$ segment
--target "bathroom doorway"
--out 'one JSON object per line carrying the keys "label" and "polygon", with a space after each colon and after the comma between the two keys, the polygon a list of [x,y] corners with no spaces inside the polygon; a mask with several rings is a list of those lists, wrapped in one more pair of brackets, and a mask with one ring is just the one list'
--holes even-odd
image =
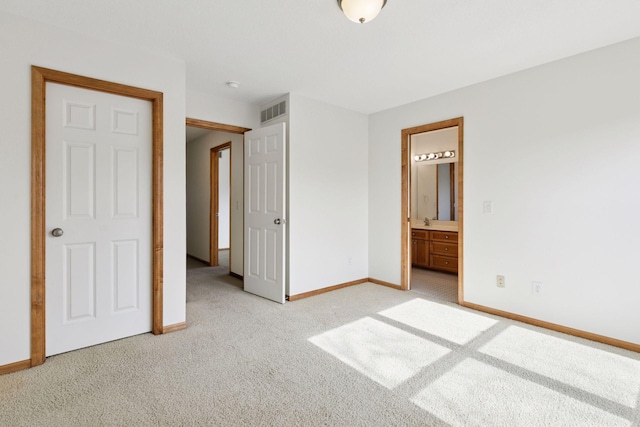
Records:
{"label": "bathroom doorway", "polygon": [[402,289],[409,289],[436,299],[452,302],[463,303],[462,267],[463,263],[462,197],[463,183],[463,118],[457,118],[403,130],[402,135],[402,201]]}

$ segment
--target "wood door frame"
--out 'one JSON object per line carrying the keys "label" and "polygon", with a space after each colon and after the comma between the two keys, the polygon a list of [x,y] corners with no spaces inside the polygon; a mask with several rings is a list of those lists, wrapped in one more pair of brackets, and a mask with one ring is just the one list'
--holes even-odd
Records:
{"label": "wood door frame", "polygon": [[463,269],[463,155],[463,117],[456,118],[401,130],[401,192],[402,196],[401,231],[401,289],[406,290],[410,289],[411,265],[410,255],[411,211],[410,195],[411,183],[411,166],[409,157],[412,135],[454,127],[458,126],[458,142],[456,156],[458,160],[458,195],[457,199],[458,221],[458,303],[462,305],[464,301]]}
{"label": "wood door frame", "polygon": [[[229,149],[230,156],[232,152],[231,141],[210,148],[210,213],[209,260],[210,266],[219,266],[218,254],[219,250],[219,215],[216,214],[219,212],[219,155],[224,150]],[[231,183],[232,172],[230,163],[229,172],[229,183]],[[231,255],[231,239],[229,239],[229,251]],[[231,191],[229,195],[230,200],[229,209],[231,209]],[[231,219],[230,210],[229,212],[229,220]],[[229,229],[231,224],[229,221]]]}
{"label": "wood door frame", "polygon": [[157,335],[165,332],[163,326],[163,93],[49,69],[36,66],[31,66],[32,77],[31,162],[31,353],[30,366],[42,365],[46,358],[46,318],[45,314],[46,292],[45,284],[46,258],[46,124],[46,82],[54,83],[150,101],[152,105],[152,240],[152,327],[152,333]]}
{"label": "wood door frame", "polygon": [[[191,118],[186,118],[186,126],[194,127],[214,131],[220,131],[244,135],[244,133],[252,129],[238,126],[224,124],[203,120]],[[236,274],[231,272],[231,261],[232,257],[231,244],[231,234],[230,237],[230,242],[229,261],[230,275],[240,278],[242,278]],[[233,151],[230,151],[230,173],[231,173],[233,161]],[[230,229],[232,229],[233,216],[230,214]],[[243,193],[244,191],[244,184],[243,187]],[[244,214],[243,216],[243,222],[244,220]],[[243,199],[244,201],[244,194]]]}

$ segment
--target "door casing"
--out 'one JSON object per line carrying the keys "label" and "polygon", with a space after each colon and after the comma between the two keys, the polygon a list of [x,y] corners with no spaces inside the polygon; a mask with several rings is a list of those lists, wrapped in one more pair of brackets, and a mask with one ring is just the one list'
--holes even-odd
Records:
{"label": "door casing", "polygon": [[46,268],[45,247],[46,227],[45,209],[46,205],[46,83],[50,82],[145,100],[152,103],[152,243],[152,333],[157,335],[165,332],[163,325],[163,93],[35,66],[32,66],[32,107],[31,204],[31,353],[30,366],[42,365],[46,358],[46,318],[45,314],[46,290],[45,274]]}
{"label": "door casing", "polygon": [[458,196],[457,200],[458,218],[458,303],[462,305],[464,301],[463,268],[463,192],[463,117],[452,119],[401,130],[401,180],[402,190],[401,237],[401,289],[406,290],[410,289],[411,265],[410,253],[411,211],[410,201],[411,165],[409,157],[410,153],[411,136],[417,134],[454,127],[458,126],[458,140],[456,156],[458,160]]}

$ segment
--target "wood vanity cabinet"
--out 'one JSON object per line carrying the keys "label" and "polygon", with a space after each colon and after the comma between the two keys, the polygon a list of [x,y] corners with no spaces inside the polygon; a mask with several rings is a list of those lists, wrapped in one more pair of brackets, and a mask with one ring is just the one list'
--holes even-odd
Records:
{"label": "wood vanity cabinet", "polygon": [[413,266],[426,268],[454,273],[458,273],[458,233],[450,231],[435,231],[431,230],[412,229],[412,264]]}
{"label": "wood vanity cabinet", "polygon": [[412,229],[411,233],[412,239],[411,244],[412,251],[411,255],[412,265],[427,268],[429,267],[429,230]]}
{"label": "wood vanity cabinet", "polygon": [[458,233],[449,231],[430,231],[430,259],[429,268],[455,273],[458,273]]}

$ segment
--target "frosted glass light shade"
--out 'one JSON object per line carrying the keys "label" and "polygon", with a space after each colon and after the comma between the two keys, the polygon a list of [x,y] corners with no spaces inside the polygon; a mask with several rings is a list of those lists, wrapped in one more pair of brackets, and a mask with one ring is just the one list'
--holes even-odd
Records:
{"label": "frosted glass light shade", "polygon": [[369,22],[375,18],[386,4],[386,0],[338,0],[338,3],[343,11],[347,18],[354,22],[361,23]]}

